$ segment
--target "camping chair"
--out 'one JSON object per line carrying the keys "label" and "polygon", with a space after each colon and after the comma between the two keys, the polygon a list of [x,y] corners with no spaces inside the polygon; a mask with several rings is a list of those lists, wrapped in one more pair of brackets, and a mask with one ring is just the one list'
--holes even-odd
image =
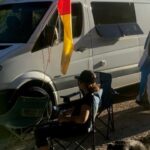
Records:
{"label": "camping chair", "polygon": [[[76,150],[80,148],[81,149],[86,150],[85,146],[83,144],[87,139],[87,138],[91,137],[92,138],[91,141],[92,150],[95,150],[95,120],[94,115],[93,117],[94,111],[92,107],[91,110],[92,108],[91,113],[92,111],[91,116],[92,126],[89,131],[87,128],[87,132],[75,135],[72,137],[60,137],[49,139],[49,142],[51,146],[50,149],[55,149],[55,145],[60,147],[65,150],[70,149],[68,148],[74,149]],[[61,105],[60,104],[60,109],[56,109],[62,111],[64,107],[65,110],[66,109],[77,104],[78,102],[78,100],[70,101],[70,98],[74,96],[79,95],[81,99],[82,95],[81,92],[75,92],[77,93],[73,93],[69,95],[64,96],[60,96],[63,98],[65,104]],[[67,141],[67,145],[66,143]]]}
{"label": "camping chair", "polygon": [[24,139],[23,135],[25,135],[25,133],[31,131],[31,129],[43,119],[43,115],[45,111],[48,104],[49,99],[50,98],[45,95],[46,96],[38,97],[33,97],[21,96],[19,97],[14,105],[9,111],[2,115],[0,115],[0,125],[6,128],[10,131],[10,133],[16,137],[18,139],[22,141],[24,141]]}
{"label": "camping chair", "polygon": [[[98,132],[104,137],[104,138],[109,139],[110,133],[110,131],[114,131],[115,128],[114,128],[113,105],[113,96],[115,93],[115,92],[112,88],[111,86],[112,78],[111,74],[102,72],[95,72],[97,78],[97,82],[100,83],[101,87],[103,90],[102,99],[102,103],[100,107],[99,106],[99,110],[96,118],[104,125],[105,128],[106,126],[106,133],[102,132],[101,130],[96,127]],[[103,117],[101,115],[104,110],[106,110],[107,114],[106,113],[107,120],[102,119]]]}

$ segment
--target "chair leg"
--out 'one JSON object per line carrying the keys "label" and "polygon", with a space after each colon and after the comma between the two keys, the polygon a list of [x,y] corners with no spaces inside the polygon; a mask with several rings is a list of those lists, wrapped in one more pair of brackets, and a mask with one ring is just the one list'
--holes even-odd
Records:
{"label": "chair leg", "polygon": [[95,125],[94,123],[94,128],[92,132],[92,141],[93,139],[92,146],[92,150],[95,150]]}
{"label": "chair leg", "polygon": [[85,150],[87,149],[80,144],[84,143],[85,140],[90,136],[92,136],[92,150],[96,150],[95,145],[95,130],[94,130],[89,133],[84,137],[82,137],[84,138],[79,141],[81,142],[78,142],[76,141],[77,146],[76,146],[74,150],[78,150],[76,149],[80,148],[84,150]]}
{"label": "chair leg", "polygon": [[[79,148],[83,150],[88,150],[81,144],[84,143],[87,139],[88,137],[89,139],[89,135],[92,139],[91,138],[92,143],[91,148],[92,150],[96,150],[95,145],[95,129],[93,130],[89,133],[88,133],[83,136],[84,135],[80,135],[83,137],[80,137],[80,141],[79,139],[78,141],[79,137],[76,138],[76,136],[74,141],[74,139],[70,141],[67,142],[69,142],[68,146],[67,144],[63,144],[60,140],[62,139],[52,138],[53,139],[49,138],[48,137],[49,145],[50,145],[49,148],[50,150],[54,150],[55,148],[54,143],[57,143],[55,144],[64,150],[69,150],[69,149],[72,144],[76,144],[75,148],[72,149],[76,150],[79,149]],[[94,128],[96,128],[95,125]],[[63,142],[63,139],[62,140]]]}
{"label": "chair leg", "polygon": [[107,109],[108,115],[107,125],[107,129],[106,138],[107,140],[110,139],[109,135],[111,127],[110,125],[111,123],[111,117],[110,108]]}
{"label": "chair leg", "polygon": [[74,150],[78,150],[76,149],[81,148],[84,150],[87,150],[80,144],[84,143],[85,140],[89,137],[91,133],[88,134],[79,141],[81,142],[75,141],[75,142],[77,145]]}
{"label": "chair leg", "polygon": [[108,115],[106,123],[104,120],[103,120],[99,118],[98,120],[102,123],[103,123],[104,126],[106,126],[106,134],[105,134],[97,128],[96,130],[105,138],[106,138],[106,140],[110,139],[110,132],[115,130],[114,123],[113,108],[112,106],[106,109],[107,111],[107,115]]}
{"label": "chair leg", "polygon": [[53,140],[49,138],[48,137],[49,149],[50,150],[55,150]]}
{"label": "chair leg", "polygon": [[59,139],[49,139],[50,146],[49,147],[50,150],[54,150],[55,148],[54,143],[56,143],[61,149],[65,150],[69,150],[69,148],[73,143],[77,145],[75,148],[75,150],[77,150],[79,148],[83,149],[81,150],[86,150],[86,148],[81,145],[86,139],[89,135],[87,136],[85,136],[80,142],[76,141],[72,142],[74,141],[71,142],[67,145],[66,146],[59,141]]}
{"label": "chair leg", "polygon": [[114,122],[113,109],[112,105],[111,107],[107,109],[108,113],[108,120],[107,133],[107,139],[109,139],[109,135],[110,131],[115,131]]}
{"label": "chair leg", "polygon": [[115,131],[114,121],[113,108],[112,106],[111,109],[111,123],[112,131]]}
{"label": "chair leg", "polygon": [[27,129],[20,129],[18,130],[17,128],[17,130],[9,128],[5,128],[10,132],[10,136],[9,136],[7,141],[6,142],[6,149],[10,148],[10,146],[13,150],[14,148],[17,149],[33,149],[35,148],[34,143],[32,131],[30,133],[27,131],[31,131]]}
{"label": "chair leg", "polygon": [[[62,149],[67,150],[67,146],[66,148],[61,142],[58,141],[60,140],[53,139],[53,141],[59,145]],[[54,146],[53,145],[53,147],[54,147]]]}

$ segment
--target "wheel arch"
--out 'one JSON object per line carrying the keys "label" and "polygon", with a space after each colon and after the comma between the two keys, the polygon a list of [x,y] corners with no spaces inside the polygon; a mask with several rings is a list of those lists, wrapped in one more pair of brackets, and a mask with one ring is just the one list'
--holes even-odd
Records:
{"label": "wheel arch", "polygon": [[56,91],[56,89],[50,77],[41,72],[33,71],[32,72],[28,72],[16,78],[11,84],[9,88],[11,89],[15,89],[18,93],[19,92],[25,88],[31,86],[38,86],[45,89],[47,91],[51,98],[54,105],[57,105],[58,103],[58,95]]}
{"label": "wheel arch", "polygon": [[33,79],[35,80],[31,80],[29,81],[24,83],[18,90],[19,91],[24,90],[26,88],[33,86],[40,86],[38,87],[45,89],[43,90],[47,90],[45,91],[49,94],[51,101],[52,99],[53,104],[56,105],[57,104],[56,100],[57,101],[52,87],[49,83],[41,81],[42,80],[37,80]]}

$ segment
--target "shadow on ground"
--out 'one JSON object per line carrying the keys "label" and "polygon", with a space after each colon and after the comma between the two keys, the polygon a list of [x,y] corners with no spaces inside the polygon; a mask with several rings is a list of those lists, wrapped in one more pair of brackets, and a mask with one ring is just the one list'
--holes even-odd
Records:
{"label": "shadow on ground", "polygon": [[[113,141],[125,139],[136,138],[136,139],[139,137],[143,137],[147,134],[145,133],[150,133],[150,110],[147,109],[142,106],[140,106],[135,103],[135,99],[137,95],[138,91],[138,85],[133,85],[133,86],[121,89],[119,89],[116,91],[120,94],[114,98],[114,113],[115,127],[115,131],[110,133],[112,134],[111,135],[109,140],[104,139],[100,134],[96,133],[96,138],[95,136],[96,142],[95,142],[97,149],[103,150],[106,150],[107,144]],[[90,138],[85,142],[85,146],[90,149],[91,143],[92,138]],[[103,128],[101,124],[98,124],[98,122],[96,122],[96,126],[100,128],[103,132],[107,128]],[[104,111],[103,119],[107,119],[106,114]]]}
{"label": "shadow on ground", "polygon": [[[95,136],[95,140],[96,150],[106,150],[107,144],[113,141],[124,139],[132,138],[140,136],[144,136],[143,134],[150,132],[150,110],[143,108],[145,107],[140,106],[135,103],[135,98],[137,94],[137,90],[138,88],[137,86],[133,86],[133,87],[123,89],[119,89],[118,92],[121,94],[116,97],[115,98],[114,110],[115,130],[114,132],[111,132],[111,135],[109,140],[104,139],[101,135],[96,132]],[[85,145],[87,149],[90,149],[92,139],[90,138],[89,138],[85,141],[84,145]],[[103,131],[105,131],[105,128],[101,127],[103,126],[97,122],[96,121],[96,126],[102,130]],[[102,117],[105,119],[106,119],[106,113],[104,112]],[[5,143],[3,140],[0,144],[4,145],[7,144],[8,141]],[[32,149],[26,148],[22,149],[23,150],[30,150]],[[0,130],[0,133],[4,132],[4,130]],[[0,150],[5,150],[1,147],[0,145]],[[62,149],[58,147],[57,147],[56,150]],[[34,141],[32,138],[32,143],[33,145]],[[72,148],[74,147],[70,147],[70,150],[74,149]],[[10,140],[10,138],[7,139]],[[18,149],[13,149],[16,150]],[[11,149],[12,150],[12,146]]]}
{"label": "shadow on ground", "polygon": [[[130,108],[125,108],[125,110],[121,110],[119,111],[115,110],[114,114],[115,126],[115,131],[110,133],[112,134],[111,135],[109,140],[107,140],[103,137],[97,132],[95,134],[95,143],[97,150],[99,149],[102,150],[106,150],[107,144],[114,141],[119,140],[131,138],[138,136],[146,132],[150,132],[150,120],[149,118],[150,114],[150,110],[146,110],[142,107],[135,104],[134,103],[133,99],[132,101],[129,101],[130,105],[132,106],[129,107],[132,107],[134,104],[134,108]],[[91,147],[92,141],[92,137],[89,137],[83,145],[88,149],[92,148]],[[107,128],[103,128],[100,123],[99,125],[96,121],[96,126],[100,128],[103,132]],[[115,105],[115,109],[120,105],[119,103]],[[106,118],[106,114],[102,117]],[[123,105],[125,105],[126,101]]]}

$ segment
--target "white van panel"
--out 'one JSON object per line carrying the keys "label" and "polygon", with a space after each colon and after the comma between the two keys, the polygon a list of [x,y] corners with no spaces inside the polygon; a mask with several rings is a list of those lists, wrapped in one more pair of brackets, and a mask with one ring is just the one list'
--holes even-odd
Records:
{"label": "white van panel", "polygon": [[150,20],[148,16],[149,13],[150,15],[150,3],[148,3],[149,1],[147,0],[146,2],[145,0],[143,4],[142,2],[144,1],[137,1],[135,3],[136,16],[138,24],[140,24],[140,26],[142,29],[144,33],[144,35],[139,35],[139,39],[140,51],[140,57],[141,57],[144,51],[144,45],[147,35],[147,34],[150,30]]}
{"label": "white van panel", "polygon": [[135,9],[136,13],[137,23],[141,25],[140,26],[143,30],[145,34],[146,37],[148,32],[149,32],[150,28],[150,20],[148,16],[150,16],[147,14],[150,14],[150,3],[141,3],[135,2],[134,6],[135,4]]}
{"label": "white van panel", "polygon": [[128,84],[129,82],[132,86],[132,84],[136,84],[138,81],[139,83],[140,75],[141,74],[137,73],[135,74],[134,74],[123,76],[122,77],[114,78],[112,82],[112,87],[115,88],[121,88],[122,86],[122,85],[126,86],[130,85]]}
{"label": "white van panel", "polygon": [[133,2],[133,0],[90,0],[88,1],[95,2],[121,2],[119,3],[126,2]]}
{"label": "white van panel", "polygon": [[[112,52],[101,54],[101,57],[106,61],[106,65],[97,67],[98,68],[93,68],[97,70],[99,70],[97,69],[104,70],[108,70],[113,68],[124,67],[129,65],[136,64],[139,59],[139,51],[137,51],[138,47],[134,47],[136,48],[130,48],[126,49],[118,50]],[[97,55],[93,57],[94,65],[95,67],[101,60],[99,59],[99,55]]]}

